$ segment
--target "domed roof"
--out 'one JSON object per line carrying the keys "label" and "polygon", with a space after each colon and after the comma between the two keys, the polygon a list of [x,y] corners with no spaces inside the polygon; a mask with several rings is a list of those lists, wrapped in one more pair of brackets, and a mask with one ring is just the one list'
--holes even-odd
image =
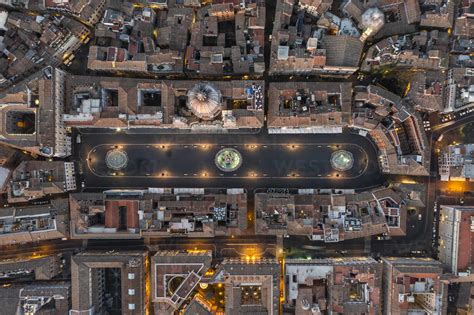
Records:
{"label": "domed roof", "polygon": [[383,12],[379,9],[375,7],[371,7],[373,8],[369,8],[362,14],[361,19],[361,24],[366,27],[370,27],[374,29],[380,30],[380,28],[384,25],[384,21],[385,17]]}
{"label": "domed roof", "polygon": [[187,104],[188,107],[194,115],[201,119],[207,120],[211,120],[217,116],[221,111],[221,94],[219,90],[212,85],[208,83],[197,83],[194,87],[189,90],[187,94],[188,99]]}

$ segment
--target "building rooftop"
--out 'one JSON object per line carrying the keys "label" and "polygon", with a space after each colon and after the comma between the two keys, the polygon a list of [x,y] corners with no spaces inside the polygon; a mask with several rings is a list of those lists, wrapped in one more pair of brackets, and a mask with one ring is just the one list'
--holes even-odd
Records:
{"label": "building rooftop", "polygon": [[25,202],[54,194],[59,194],[76,189],[76,183],[74,162],[48,161],[23,161],[12,173],[8,191],[9,195],[8,201],[11,203],[21,202]]}
{"label": "building rooftop", "polygon": [[438,248],[440,261],[444,264],[446,269],[453,274],[458,275],[470,270],[474,264],[474,244],[473,240],[474,232],[474,207],[464,206],[460,206],[440,205],[440,212],[439,237],[439,244]]}
{"label": "building rooftop", "polygon": [[385,38],[369,47],[361,66],[361,70],[366,71],[376,70],[389,65],[401,68],[408,68],[430,70],[434,71],[448,69],[448,63],[449,36],[447,32],[436,30],[427,31],[427,30],[408,35],[396,35]]}
{"label": "building rooftop", "polygon": [[410,89],[408,92],[407,97],[413,102],[415,109],[426,112],[439,112],[444,110],[444,92],[445,88],[444,83],[446,75],[441,71],[427,71],[425,72],[419,72],[415,75],[413,77],[410,83]]}
{"label": "building rooftop", "polygon": [[84,238],[111,237],[118,238],[136,238],[146,236],[173,237],[212,237],[222,235],[239,235],[247,232],[247,194],[240,190],[230,190],[225,193],[217,193],[203,189],[197,193],[176,191],[149,192],[133,191],[117,194],[113,192],[97,193],[79,193],[70,195],[70,201],[73,238]]}
{"label": "building rooftop", "polygon": [[467,282],[463,283],[460,283],[459,288],[456,293],[456,310],[458,314],[468,315],[474,308],[474,286],[472,282]]}
{"label": "building rooftop", "polygon": [[454,1],[423,1],[420,6],[421,12],[420,26],[425,27],[432,27],[448,29],[453,27],[453,21],[455,9],[455,5]]}
{"label": "building rooftop", "polygon": [[[368,37],[373,36],[383,25],[383,13],[379,10],[372,7],[362,20],[362,15],[365,11],[360,1],[345,1],[341,7],[346,16],[341,16],[341,10],[334,10],[332,0],[320,1],[313,1],[279,0],[277,3],[275,21],[273,29],[270,65],[270,74],[316,74],[327,76],[347,77],[358,70],[361,55],[363,50],[364,44]],[[370,11],[377,10],[375,13]],[[378,24],[374,21],[379,20]]]}
{"label": "building rooftop", "polygon": [[63,63],[68,64],[72,61],[75,52],[90,39],[90,30],[83,24],[71,17],[60,14],[54,15],[46,14],[42,15],[37,11],[30,11],[30,14],[18,11],[1,11],[0,16],[0,27],[2,34],[0,41],[1,48],[4,53],[0,61],[0,87],[4,89],[27,78],[45,66],[58,66]]}
{"label": "building rooftop", "polygon": [[44,8],[50,10],[54,10],[71,14],[75,16],[84,22],[90,25],[95,25],[101,18],[105,8],[107,0],[44,0],[43,2]]}
{"label": "building rooftop", "polygon": [[279,310],[280,290],[280,266],[276,260],[263,258],[254,260],[242,259],[225,259],[216,268],[213,280],[224,284],[226,300],[225,307],[226,313],[275,314]]}
{"label": "building rooftop", "polygon": [[355,313],[380,313],[382,309],[381,299],[382,289],[382,264],[371,258],[350,257],[339,259],[313,259],[309,260],[287,259],[285,265],[285,276],[286,300],[283,308],[293,311],[297,315],[307,315],[314,314],[314,310],[321,312]]}
{"label": "building rooftop", "polygon": [[358,67],[363,48],[363,43],[355,37],[345,35],[341,36],[330,35],[326,35],[322,40],[321,45],[327,52],[326,65],[329,67]]}
{"label": "building rooftop", "polygon": [[[65,97],[66,101],[63,119],[66,125],[77,127],[100,127],[104,128],[129,127],[149,127],[179,129],[208,128],[229,129],[258,129],[263,126],[264,116],[264,86],[263,81],[213,81],[212,84],[204,81],[162,81],[142,79],[128,79],[124,81],[119,78],[105,77],[67,76]],[[212,86],[212,90],[215,95],[211,116],[205,116],[190,104],[190,92],[197,86]]]}
{"label": "building rooftop", "polygon": [[160,75],[181,74],[183,70],[183,65],[188,32],[193,16],[193,8],[179,8],[171,7],[166,10],[155,10],[162,6],[163,2],[143,3],[135,5],[127,1],[121,2],[107,2],[104,14],[102,19],[95,29],[96,44],[89,47],[88,68],[94,71],[114,73],[127,73]]}
{"label": "building rooftop", "polygon": [[275,314],[279,306],[279,299],[280,267],[276,260],[263,258],[247,259],[226,259],[218,262],[213,260],[212,252],[207,250],[194,250],[182,251],[170,250],[166,251],[160,250],[151,258],[152,278],[152,300],[154,304],[155,314],[170,315],[177,311],[187,314],[212,314],[223,312],[231,314],[235,312],[257,314]]}
{"label": "building rooftop", "polygon": [[30,276],[32,280],[50,280],[58,275],[62,272],[61,260],[61,255],[33,255],[29,257],[6,259],[0,261],[0,274],[3,278],[11,280],[15,279],[17,277],[23,278]]}
{"label": "building rooftop", "polygon": [[0,127],[1,142],[12,147],[21,148],[30,151],[35,154],[51,157],[64,157],[71,154],[71,148],[63,124],[59,119],[62,113],[62,97],[65,73],[61,70],[48,67],[21,82],[22,83],[15,86],[0,93],[0,119],[5,122]]}
{"label": "building rooftop", "polygon": [[380,234],[398,236],[405,234],[406,226],[406,209],[400,193],[390,189],[378,189],[371,192],[357,193],[336,194],[321,192],[294,194],[275,194],[257,193],[255,197],[256,229],[256,234],[297,235],[304,235],[313,240],[318,240],[326,242],[336,242],[348,239],[367,237]]}
{"label": "building rooftop", "polygon": [[440,177],[442,181],[462,181],[474,178],[474,144],[467,143],[469,144],[453,145],[449,145],[443,148],[439,156],[438,164]]}
{"label": "building rooftop", "polygon": [[415,32],[421,16],[419,3],[415,0],[376,1],[345,0],[340,7],[343,12],[357,21],[364,32],[361,37],[366,38],[370,36],[374,37],[375,39],[397,34],[405,34]]}
{"label": "building rooftop", "polygon": [[269,86],[269,95],[268,124],[269,132],[273,132],[273,129],[278,129],[281,133],[283,128],[295,131],[319,133],[339,131],[350,123],[352,102],[352,88],[350,83],[321,82],[310,83],[306,82],[272,83]]}
{"label": "building rooftop", "polygon": [[366,87],[358,87],[355,96],[355,108],[353,108],[353,127],[367,132],[375,143],[378,149],[381,168],[384,173],[399,174],[416,174],[420,176],[427,176],[429,172],[430,158],[429,150],[427,150],[428,140],[424,129],[421,123],[421,118],[418,112],[414,110],[410,102],[407,98],[402,99],[401,97],[383,88],[374,85],[370,85]]}
{"label": "building rooftop", "polygon": [[[96,29],[95,35],[98,39],[98,45],[90,46],[88,68],[97,71],[138,73],[158,75],[181,74],[185,71],[195,75],[214,76],[229,74],[262,74],[264,70],[263,51],[264,47],[265,1],[258,1],[200,3],[189,1],[179,3],[175,2],[145,3],[136,6],[108,4],[103,19]],[[165,9],[156,11],[155,6]]]}
{"label": "building rooftop", "polygon": [[[151,258],[152,282],[152,300],[155,305],[155,313],[166,314],[173,314],[174,311],[181,309],[182,304],[189,298],[192,297],[194,291],[198,284],[203,278],[211,266],[212,258],[212,251],[203,250],[191,252],[181,251],[159,251]],[[201,303],[196,303],[195,307],[199,306],[200,309],[204,308]],[[188,313],[191,310],[187,309]]]}
{"label": "building rooftop", "polygon": [[262,74],[265,68],[263,57],[265,41],[264,37],[265,17],[265,1],[257,0],[255,1],[244,1],[239,3],[234,1],[216,2],[204,5],[195,12],[196,22],[192,25],[190,42],[186,52],[186,70],[205,75],[246,74]]}
{"label": "building rooftop", "polygon": [[1,310],[7,314],[43,314],[58,313],[67,314],[70,308],[70,283],[57,281],[59,282],[36,282],[33,284],[14,284],[8,287],[4,287],[0,288],[0,299],[4,304]]}
{"label": "building rooftop", "polygon": [[0,244],[6,245],[9,244],[23,244],[29,242],[54,239],[60,239],[68,236],[69,210],[67,199],[52,199],[48,203],[40,205],[32,205],[9,207],[0,209]]}
{"label": "building rooftop", "polygon": [[449,112],[458,111],[470,106],[471,106],[474,101],[474,71],[472,67],[460,67],[454,66],[448,70],[447,77],[447,82],[444,93],[445,98],[444,105],[444,112]]}
{"label": "building rooftop", "polygon": [[439,313],[445,313],[447,309],[447,297],[445,284],[441,282],[440,278],[443,273],[441,263],[430,258],[416,258],[408,257],[404,258],[398,257],[384,257],[382,260],[384,267],[383,282],[386,283],[384,295],[384,313],[420,312],[425,311]]}
{"label": "building rooftop", "polygon": [[[72,302],[72,312],[84,312],[92,310],[96,312],[107,312],[111,310],[120,311],[131,311],[136,310],[141,313],[144,313],[148,303],[148,299],[145,293],[146,271],[147,252],[137,250],[129,251],[115,251],[85,251],[73,256],[71,266]],[[104,303],[106,295],[119,295],[108,303]]]}

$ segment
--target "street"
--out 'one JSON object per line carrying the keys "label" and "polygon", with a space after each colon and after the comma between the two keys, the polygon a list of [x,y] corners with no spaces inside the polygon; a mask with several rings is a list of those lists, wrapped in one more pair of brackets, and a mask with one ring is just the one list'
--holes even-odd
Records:
{"label": "street", "polygon": [[41,243],[30,243],[19,246],[1,246],[2,259],[36,256],[38,254],[45,255],[49,255],[67,252],[79,251],[84,249],[95,250],[132,250],[149,249],[153,251],[160,250],[178,250],[211,249],[217,259],[234,256],[237,257],[253,252],[253,255],[266,256],[275,256],[275,251],[276,237],[272,236],[257,236],[259,237],[252,236],[201,238],[170,238],[127,240],[104,239],[86,240],[79,240],[75,239],[42,241]]}

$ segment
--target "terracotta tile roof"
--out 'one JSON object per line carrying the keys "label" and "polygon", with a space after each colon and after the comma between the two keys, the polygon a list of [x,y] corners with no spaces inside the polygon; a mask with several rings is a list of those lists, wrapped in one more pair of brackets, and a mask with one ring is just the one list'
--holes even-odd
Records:
{"label": "terracotta tile roof", "polygon": [[105,228],[120,228],[120,209],[122,208],[126,213],[126,222],[122,222],[126,228],[139,228],[138,220],[139,200],[106,200],[105,205]]}

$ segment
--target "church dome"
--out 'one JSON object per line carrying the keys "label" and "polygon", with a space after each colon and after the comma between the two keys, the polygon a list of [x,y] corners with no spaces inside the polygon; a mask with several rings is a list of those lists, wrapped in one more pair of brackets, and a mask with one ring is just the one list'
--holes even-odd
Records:
{"label": "church dome", "polygon": [[198,83],[188,91],[187,96],[188,97],[187,104],[188,107],[194,115],[201,119],[206,120],[212,120],[220,113],[222,109],[221,104],[221,100],[222,96],[220,91],[212,85],[208,83]]}

